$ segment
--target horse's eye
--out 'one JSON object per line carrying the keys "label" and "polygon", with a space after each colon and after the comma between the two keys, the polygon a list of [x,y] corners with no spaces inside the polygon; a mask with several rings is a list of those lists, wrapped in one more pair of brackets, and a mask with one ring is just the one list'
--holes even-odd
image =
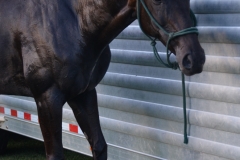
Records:
{"label": "horse's eye", "polygon": [[156,4],[161,4],[162,2],[162,0],[154,0],[152,1]]}

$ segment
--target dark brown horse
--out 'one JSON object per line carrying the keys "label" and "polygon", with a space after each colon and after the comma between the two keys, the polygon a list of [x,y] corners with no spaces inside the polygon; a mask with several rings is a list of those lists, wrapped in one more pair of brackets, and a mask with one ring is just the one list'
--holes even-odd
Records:
{"label": "dark brown horse", "polygon": [[[37,105],[40,124],[45,144],[47,159],[63,159],[62,144],[62,108],[65,101],[70,105],[81,128],[91,146],[94,159],[107,160],[107,146],[102,133],[99,122],[99,115],[97,105],[97,99],[95,87],[101,80],[105,74],[109,65],[111,54],[108,44],[126,27],[137,18],[137,0],[26,0],[0,0],[0,94],[31,96],[35,99]],[[190,4],[189,0],[143,0],[153,16],[164,29],[170,32],[176,32],[192,26],[192,22],[189,15],[190,11]],[[191,75],[201,72],[205,59],[204,52],[199,43],[197,34],[192,33],[175,38],[169,43],[169,49],[176,55],[178,63],[183,73],[187,75]],[[162,43],[166,44],[168,37],[163,31],[159,30],[146,13],[142,6],[140,6],[141,21],[143,30],[150,36],[158,38]]]}

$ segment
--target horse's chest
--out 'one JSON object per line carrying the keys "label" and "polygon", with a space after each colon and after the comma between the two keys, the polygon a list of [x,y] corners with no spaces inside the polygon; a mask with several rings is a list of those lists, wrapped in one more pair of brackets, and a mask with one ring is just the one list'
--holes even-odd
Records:
{"label": "horse's chest", "polygon": [[91,90],[95,88],[102,79],[107,71],[110,61],[110,57],[111,57],[109,48],[107,47],[102,53],[98,59],[88,60],[84,59],[80,59],[72,61],[64,65],[60,65],[59,63],[56,63],[55,70],[56,73],[53,74],[57,75],[53,77],[57,78],[54,80],[61,86],[62,90],[69,90],[66,92],[70,92],[73,93],[73,97],[76,94],[82,93],[86,90]]}
{"label": "horse's chest", "polygon": [[96,87],[97,84],[98,86],[98,84],[102,79],[107,71],[107,69],[108,69],[111,57],[111,53],[109,47],[107,46],[104,50],[99,58],[96,62],[90,74],[90,78],[88,88],[90,90]]}

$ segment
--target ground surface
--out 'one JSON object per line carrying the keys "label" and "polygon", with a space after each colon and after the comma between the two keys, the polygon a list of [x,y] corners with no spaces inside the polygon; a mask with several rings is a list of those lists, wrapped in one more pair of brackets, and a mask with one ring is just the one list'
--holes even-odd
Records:
{"label": "ground surface", "polygon": [[[11,134],[11,138],[8,144],[7,150],[5,154],[1,155],[0,156],[0,160],[45,160],[45,153],[44,146],[43,142],[35,140],[22,136],[14,134]],[[66,160],[92,160],[92,158],[75,152],[70,151],[65,149],[64,152],[64,153]]]}

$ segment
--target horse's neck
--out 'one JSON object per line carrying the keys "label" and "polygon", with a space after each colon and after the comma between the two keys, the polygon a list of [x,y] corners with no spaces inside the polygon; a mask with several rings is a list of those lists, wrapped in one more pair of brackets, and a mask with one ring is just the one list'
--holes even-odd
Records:
{"label": "horse's neck", "polygon": [[108,12],[109,8],[107,8],[107,4],[103,2],[107,0],[79,0],[77,8],[80,24],[81,30],[83,30],[85,32],[93,33],[101,27],[105,25],[110,21],[111,21],[113,15],[110,15],[112,14]]}
{"label": "horse's neck", "polygon": [[94,47],[98,49],[96,50],[100,50],[102,49],[109,43],[125,28],[134,20],[137,18],[133,14],[134,10],[128,6],[127,5],[128,0],[78,0],[78,13],[80,26],[84,39],[92,41],[96,41],[95,42],[96,45]]}

